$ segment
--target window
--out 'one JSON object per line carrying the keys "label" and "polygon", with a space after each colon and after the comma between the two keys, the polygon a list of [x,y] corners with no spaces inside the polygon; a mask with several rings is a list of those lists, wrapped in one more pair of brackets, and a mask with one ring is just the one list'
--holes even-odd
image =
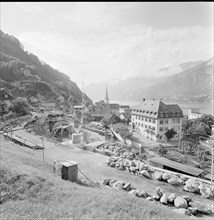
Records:
{"label": "window", "polygon": [[149,124],[148,128],[151,129],[151,126]]}
{"label": "window", "polygon": [[167,125],[165,128],[164,126],[164,131],[167,131],[168,129]]}
{"label": "window", "polygon": [[177,119],[177,123],[180,123],[180,119]]}
{"label": "window", "polygon": [[161,132],[163,132],[163,127],[160,127],[159,130]]}
{"label": "window", "polygon": [[141,123],[141,127],[143,127],[143,123]]}
{"label": "window", "polygon": [[147,125],[145,125],[145,128],[147,128]]}
{"label": "window", "polygon": [[152,130],[156,131],[155,130],[155,127],[153,126],[152,125]]}
{"label": "window", "polygon": [[156,122],[157,121],[153,119],[153,123],[155,124]]}
{"label": "window", "polygon": [[175,123],[175,119],[172,119],[172,123]]}
{"label": "window", "polygon": [[163,120],[160,120],[160,124],[163,124]]}
{"label": "window", "polygon": [[165,124],[168,124],[168,120],[165,120]]}
{"label": "window", "polygon": [[163,117],[163,113],[160,113],[160,117]]}
{"label": "window", "polygon": [[146,123],[147,122],[147,118],[145,118]]}
{"label": "window", "polygon": [[149,122],[151,122],[151,119],[149,117]]}

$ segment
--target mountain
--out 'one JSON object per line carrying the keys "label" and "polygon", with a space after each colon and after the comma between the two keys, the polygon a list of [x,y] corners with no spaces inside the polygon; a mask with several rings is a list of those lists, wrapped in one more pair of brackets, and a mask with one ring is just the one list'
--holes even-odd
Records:
{"label": "mountain", "polygon": [[[212,88],[213,82],[212,78],[213,68],[213,58],[207,61],[202,61],[188,62],[160,69],[154,74],[154,77],[146,78],[140,77],[135,77],[114,83],[108,81],[108,88],[109,96],[110,100],[135,101],[140,101],[144,98],[157,98],[155,99],[163,98],[166,100],[194,101],[199,102],[211,101]],[[104,99],[105,95],[105,82],[96,84],[92,84],[86,87],[85,90],[90,96],[93,100],[97,100]]]}
{"label": "mountain", "polygon": [[190,101],[201,102],[210,101],[214,98],[212,97],[213,91],[213,58],[212,58],[194,67],[181,72],[169,77],[165,80],[149,87],[148,89],[144,90],[138,90],[138,98],[142,94],[149,98],[155,97],[156,98],[163,98],[173,100]]}
{"label": "mountain", "polygon": [[[67,101],[70,96],[75,104],[80,104],[82,100],[82,93],[75,82],[71,81],[69,77],[65,74],[53,68],[47,64],[43,62],[35,55],[24,50],[24,47],[16,37],[6,34],[0,30],[1,45],[0,50],[0,87],[8,90],[15,96],[23,96],[27,97],[34,96],[40,94],[44,96],[47,100],[54,100],[57,96],[62,95]],[[86,94],[85,99],[90,103],[92,102]]]}
{"label": "mountain", "polygon": [[163,68],[159,69],[156,74],[156,76],[160,77],[163,76],[171,76],[173,75],[184,71],[195,67],[199,65],[205,61],[190,61],[192,62],[187,62],[176,65],[170,66]]}

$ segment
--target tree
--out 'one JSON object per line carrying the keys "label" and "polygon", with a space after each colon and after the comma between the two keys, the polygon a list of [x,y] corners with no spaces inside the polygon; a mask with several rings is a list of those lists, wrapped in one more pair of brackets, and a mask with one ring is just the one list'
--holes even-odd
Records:
{"label": "tree", "polygon": [[113,127],[114,131],[117,133],[125,140],[129,138],[133,135],[133,133],[129,131],[129,127],[126,125],[122,123],[116,123],[118,124],[114,124]]}
{"label": "tree", "polygon": [[106,129],[109,125],[114,124],[121,123],[122,121],[119,116],[118,116],[114,113],[110,114],[109,114],[104,117],[101,122]]}
{"label": "tree", "polygon": [[210,134],[211,136],[211,127],[214,123],[214,117],[211,115],[203,115],[201,118],[186,120],[183,122],[182,127],[182,131],[187,135],[197,141],[200,139],[198,138],[205,137],[205,138],[209,137]]}
{"label": "tree", "polygon": [[12,104],[9,108],[9,110],[10,110],[16,114],[23,115],[25,115],[29,113],[30,111],[30,105],[25,100],[17,99],[15,100],[14,100]]}
{"label": "tree", "polygon": [[175,132],[173,128],[170,129],[168,129],[164,134],[166,137],[168,141],[172,138],[173,138],[175,134],[177,134],[176,130]]}
{"label": "tree", "polygon": [[2,116],[8,112],[8,108],[6,103],[2,102],[0,102],[0,116]]}

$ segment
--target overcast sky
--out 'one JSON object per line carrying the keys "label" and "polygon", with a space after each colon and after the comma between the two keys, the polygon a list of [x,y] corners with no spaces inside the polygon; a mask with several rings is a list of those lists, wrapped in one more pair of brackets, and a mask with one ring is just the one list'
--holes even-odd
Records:
{"label": "overcast sky", "polygon": [[88,3],[82,2],[78,3],[68,2],[43,2],[35,3],[1,2],[1,30],[9,34],[16,36],[23,44],[25,49],[33,53],[47,63],[70,76],[72,80],[77,82],[81,89],[82,81],[84,81],[85,85],[95,82],[105,81],[111,79],[124,79],[129,77],[138,75],[145,76],[150,76],[158,69],[164,67],[189,61],[204,60],[213,57],[213,2],[173,2],[169,3],[147,2],[124,2],[120,3],[110,2],[102,2]]}

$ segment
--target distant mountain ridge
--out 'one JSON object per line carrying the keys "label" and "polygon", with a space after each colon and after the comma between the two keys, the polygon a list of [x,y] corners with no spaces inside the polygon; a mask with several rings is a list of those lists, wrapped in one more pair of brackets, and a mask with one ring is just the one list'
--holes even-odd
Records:
{"label": "distant mountain ridge", "polygon": [[[115,84],[108,84],[109,94],[110,100],[119,100],[136,101],[140,101],[144,98],[157,98],[163,98],[167,100],[172,100],[200,102],[210,102],[212,99],[212,88],[213,82],[212,78],[213,70],[213,58],[206,61],[200,61],[188,62],[173,66],[159,69],[154,77],[147,78],[141,77],[135,77],[124,80],[119,82]],[[100,96],[102,90],[103,92],[103,99],[105,96],[105,82],[101,83],[93,84],[86,87],[85,90],[90,96],[92,99],[97,100],[102,99]],[[100,92],[97,92],[99,88]]]}
{"label": "distant mountain ridge", "polygon": [[[71,81],[69,77],[65,74],[53,68],[47,64],[43,62],[35,55],[24,50],[24,47],[16,37],[6,34],[0,30],[1,45],[0,50],[0,84],[1,88],[5,88],[15,94],[19,93],[25,96],[35,95],[39,93],[48,99],[55,99],[58,95],[62,95],[67,101],[70,96],[75,104],[81,103],[82,99],[82,93],[75,82]],[[86,94],[86,99],[89,103],[91,101]]]}

